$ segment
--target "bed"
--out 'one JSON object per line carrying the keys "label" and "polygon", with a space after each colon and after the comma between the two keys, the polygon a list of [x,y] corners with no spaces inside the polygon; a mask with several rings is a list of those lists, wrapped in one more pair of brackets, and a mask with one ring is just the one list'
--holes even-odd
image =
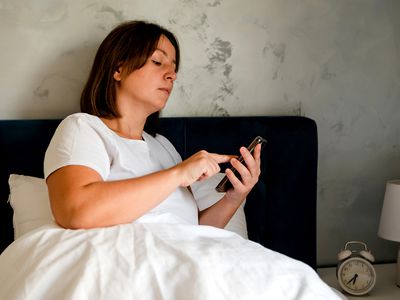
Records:
{"label": "bed", "polygon": [[[317,130],[315,122],[309,118],[296,116],[283,116],[279,117],[180,117],[160,119],[160,133],[167,137],[174,145],[183,158],[187,157],[199,150],[204,149],[211,152],[236,154],[240,146],[249,144],[255,136],[259,135],[269,140],[262,153],[262,171],[259,182],[248,196],[244,208],[245,218],[249,240],[302,262],[316,270],[316,193],[317,171]],[[19,241],[21,237],[14,242],[13,209],[8,201],[10,191],[8,181],[11,174],[20,174],[28,176],[43,177],[42,163],[46,148],[60,120],[1,120],[0,125],[0,156],[2,161],[0,171],[0,221],[2,229],[0,244],[0,252],[4,251],[0,259],[7,254],[4,250]]]}

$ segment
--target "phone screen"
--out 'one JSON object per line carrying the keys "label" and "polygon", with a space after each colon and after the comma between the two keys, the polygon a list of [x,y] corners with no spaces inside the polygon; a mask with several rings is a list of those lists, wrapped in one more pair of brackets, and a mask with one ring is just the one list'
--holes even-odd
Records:
{"label": "phone screen", "polygon": [[[232,185],[227,176],[224,176],[224,177],[219,183],[216,187],[217,192],[226,192],[230,187],[231,189]],[[257,136],[251,143],[247,148],[251,154],[253,153],[255,148],[258,144],[262,144],[261,148],[262,147],[263,147],[267,141],[267,140],[261,137],[262,136]],[[232,167],[230,169],[234,172],[236,176],[240,177],[236,169]],[[242,156],[241,156],[237,159],[243,164],[244,160]]]}

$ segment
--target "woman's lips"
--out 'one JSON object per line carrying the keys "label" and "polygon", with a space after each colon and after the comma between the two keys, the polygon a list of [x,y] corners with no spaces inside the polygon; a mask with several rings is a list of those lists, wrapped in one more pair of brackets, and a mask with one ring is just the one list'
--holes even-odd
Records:
{"label": "woman's lips", "polygon": [[160,88],[158,89],[167,93],[169,95],[171,91],[171,89],[167,88]]}

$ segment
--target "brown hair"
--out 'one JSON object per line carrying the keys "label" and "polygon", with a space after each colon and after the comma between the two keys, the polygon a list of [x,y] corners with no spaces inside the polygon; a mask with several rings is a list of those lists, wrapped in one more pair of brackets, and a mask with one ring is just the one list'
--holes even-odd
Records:
{"label": "brown hair", "polygon": [[[121,24],[112,30],[102,42],[96,54],[88,80],[82,92],[80,103],[81,111],[90,114],[105,118],[120,117],[119,113],[116,106],[116,83],[113,76],[115,72],[123,65],[125,74],[129,74],[134,71],[143,67],[147,60],[155,51],[159,40],[162,35],[166,36],[175,48],[176,56],[176,72],[178,71],[180,58],[179,44],[174,34],[162,27],[156,24],[143,21],[129,21]],[[150,133],[155,134],[154,130],[160,113],[156,112],[149,116],[147,120],[145,129]]]}

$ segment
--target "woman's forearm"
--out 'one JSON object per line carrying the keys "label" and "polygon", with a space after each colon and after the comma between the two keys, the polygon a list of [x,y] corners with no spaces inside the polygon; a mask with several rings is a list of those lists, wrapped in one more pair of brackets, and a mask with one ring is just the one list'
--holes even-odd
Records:
{"label": "woman's forearm", "polygon": [[[117,224],[128,223],[140,217],[156,206],[170,195],[180,184],[181,179],[176,169],[172,168],[137,178],[112,181],[93,180],[90,182],[77,186],[76,184],[68,185],[69,179],[73,172],[76,182],[80,180],[75,177],[92,178],[93,174],[87,175],[94,171],[84,167],[72,166],[65,170],[60,170],[61,174],[52,174],[48,179],[48,183],[52,209],[57,222],[64,227],[73,229],[82,228],[90,228],[111,226]],[[56,176],[64,176],[62,181]],[[53,183],[57,180],[57,184]]]}
{"label": "woman's forearm", "polygon": [[242,202],[236,201],[233,201],[226,196],[226,195],[213,205],[204,210],[199,213],[199,225],[209,225],[220,228],[224,228],[230,220],[240,206]]}

